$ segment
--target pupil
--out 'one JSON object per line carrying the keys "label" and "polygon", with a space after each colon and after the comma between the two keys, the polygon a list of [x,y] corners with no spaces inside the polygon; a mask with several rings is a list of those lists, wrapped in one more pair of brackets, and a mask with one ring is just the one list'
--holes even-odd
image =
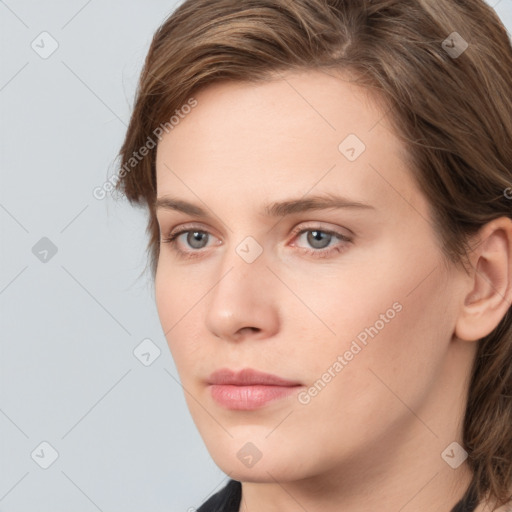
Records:
{"label": "pupil", "polygon": [[192,234],[192,242],[191,244],[189,239],[189,241],[190,245],[195,248],[201,248],[201,242],[203,241],[202,238],[207,234],[200,232],[194,232],[189,235],[189,238]]}
{"label": "pupil", "polygon": [[[311,245],[316,248],[323,248],[327,246],[329,242],[329,237],[331,236],[321,231],[316,230],[310,232],[311,236],[310,240],[308,240]],[[327,239],[327,244],[323,243],[322,245],[322,241],[323,241],[325,242]],[[320,246],[317,245],[318,242],[320,242]]]}

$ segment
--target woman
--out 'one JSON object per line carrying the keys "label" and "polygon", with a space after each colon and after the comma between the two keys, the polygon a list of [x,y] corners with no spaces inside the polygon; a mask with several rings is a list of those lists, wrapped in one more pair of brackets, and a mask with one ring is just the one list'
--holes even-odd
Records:
{"label": "woman", "polygon": [[148,207],[149,252],[158,312],[196,425],[217,465],[231,478],[227,486],[198,510],[202,511],[466,511],[507,510],[512,486],[512,103],[512,49],[506,32],[493,10],[480,0],[186,0],[156,32],[146,60],[131,121],[120,153],[122,166],[117,187],[130,201]]}

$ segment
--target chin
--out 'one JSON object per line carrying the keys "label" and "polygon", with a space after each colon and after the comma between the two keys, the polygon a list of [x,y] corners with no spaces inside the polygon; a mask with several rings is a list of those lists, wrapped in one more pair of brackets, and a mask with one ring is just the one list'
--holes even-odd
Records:
{"label": "chin", "polygon": [[241,468],[239,464],[228,463],[224,465],[217,464],[223,472],[233,479],[241,482],[262,483],[274,483],[277,481],[281,482],[289,480],[295,480],[295,478],[291,476],[289,472],[270,464],[265,464],[261,461],[252,468]]}
{"label": "chin", "polygon": [[266,483],[296,480],[303,479],[306,475],[302,474],[301,461],[297,461],[296,455],[291,454],[289,458],[284,454],[280,454],[274,450],[266,455],[262,453],[259,459],[256,450],[252,455],[252,460],[250,455],[253,450],[252,445],[248,443],[241,449],[236,450],[233,457],[226,456],[228,452],[221,449],[219,453],[211,453],[213,460],[219,468],[231,478],[243,482]]}

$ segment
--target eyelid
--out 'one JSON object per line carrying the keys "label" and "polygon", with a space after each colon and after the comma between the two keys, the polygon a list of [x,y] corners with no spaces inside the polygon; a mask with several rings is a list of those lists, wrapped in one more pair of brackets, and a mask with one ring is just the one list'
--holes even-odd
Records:
{"label": "eyelid", "polygon": [[296,247],[303,254],[305,254],[317,259],[332,259],[338,254],[342,253],[347,249],[347,245],[353,243],[353,238],[351,235],[350,237],[336,230],[326,228],[316,225],[314,226],[306,226],[298,227],[293,233],[293,240],[297,239],[304,234],[310,232],[319,231],[330,236],[334,239],[338,238],[338,243],[334,244],[334,245],[319,249],[303,247],[299,246],[294,243],[291,247]]}
{"label": "eyelid", "polygon": [[177,234],[181,234],[188,231],[195,231],[204,232],[214,236],[218,237],[212,233],[212,228],[208,226],[208,227],[201,226],[196,223],[192,222],[190,223],[180,224],[179,226],[170,230],[161,229],[161,231],[167,233],[167,237],[170,238]]}
{"label": "eyelid", "polygon": [[[319,225],[323,221],[309,221],[311,225],[305,225],[302,223],[298,226],[292,229],[291,236],[295,237],[304,232],[315,230],[328,234],[336,236],[342,239],[350,240],[354,237],[354,233],[347,228],[343,228],[350,232],[350,234],[346,235],[336,230],[341,228],[329,228]],[[208,229],[212,228],[205,228],[192,222],[183,224],[176,228],[173,228],[167,235],[166,241],[176,235],[179,235],[189,231],[194,231],[203,232],[219,238]],[[161,231],[165,231],[162,228]]]}
{"label": "eyelid", "polygon": [[[350,230],[346,228],[336,227],[334,228],[322,226],[323,222],[321,221],[313,221],[309,225],[302,223],[298,226],[292,230],[291,235],[295,237],[296,236],[304,232],[317,230],[318,231],[336,236],[342,239],[351,240],[355,237],[354,233]],[[343,234],[342,230],[348,231],[350,234]]]}
{"label": "eyelid", "polygon": [[[161,241],[165,243],[169,243],[172,245],[176,245],[178,237],[182,235],[187,233],[194,232],[206,233],[209,237],[213,237],[219,240],[219,237],[212,233],[210,229],[206,229],[195,225],[190,226],[188,225],[182,225],[178,228],[174,229],[164,238]],[[198,253],[202,252],[207,248],[202,248],[204,249],[199,249],[186,251],[180,251],[182,252],[194,252]],[[217,243],[212,245],[221,245]],[[177,253],[179,251],[176,249]]]}
{"label": "eyelid", "polygon": [[[350,229],[344,228],[352,234],[347,236],[341,232],[342,227],[332,228],[321,227],[322,221],[309,221],[310,226],[302,222],[291,231],[292,241],[305,233],[313,231],[318,231],[331,236],[339,240],[338,244],[319,249],[302,247],[293,244],[290,246],[295,247],[303,254],[309,255],[315,258],[321,259],[333,258],[336,253],[342,253],[347,248],[347,244],[351,244],[355,235]],[[182,235],[194,231],[207,234],[209,236],[218,237],[212,233],[209,228],[205,228],[194,223],[180,225],[180,226],[171,230],[167,238],[160,240],[164,243],[168,243],[175,254],[184,260],[202,257],[205,252],[207,252],[208,246],[204,248],[198,249],[182,250],[178,248],[177,238]],[[219,245],[223,242],[219,243],[213,245]]]}

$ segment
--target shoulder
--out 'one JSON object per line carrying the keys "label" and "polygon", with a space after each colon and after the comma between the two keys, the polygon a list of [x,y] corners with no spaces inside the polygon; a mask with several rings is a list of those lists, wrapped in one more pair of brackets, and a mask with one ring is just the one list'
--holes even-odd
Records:
{"label": "shoulder", "polygon": [[238,512],[239,510],[241,499],[241,483],[231,479],[224,488],[211,497],[203,504],[199,508],[196,512]]}

